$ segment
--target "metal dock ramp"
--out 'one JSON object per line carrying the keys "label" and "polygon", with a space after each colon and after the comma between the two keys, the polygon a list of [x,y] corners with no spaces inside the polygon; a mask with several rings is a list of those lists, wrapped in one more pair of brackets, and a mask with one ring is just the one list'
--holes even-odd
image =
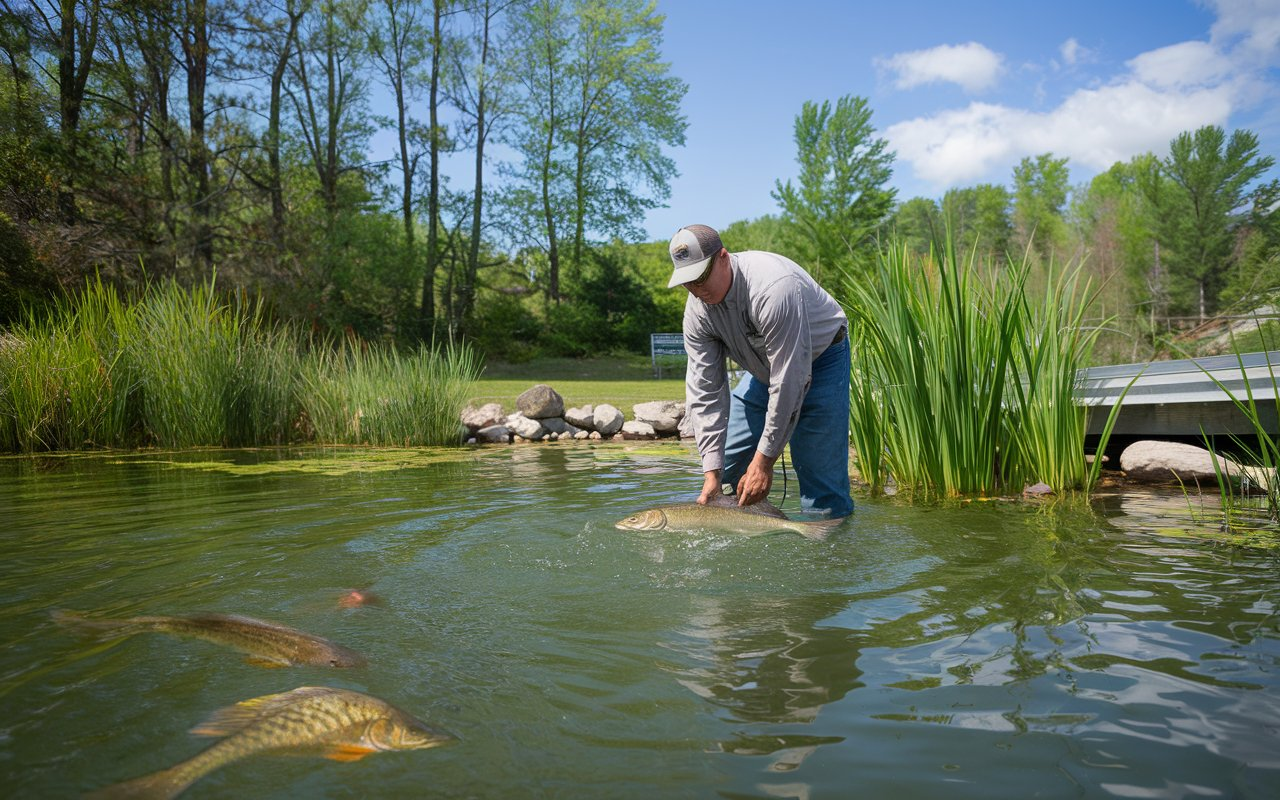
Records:
{"label": "metal dock ramp", "polygon": [[1123,401],[1113,434],[1120,437],[1156,438],[1234,435],[1246,436],[1254,433],[1253,426],[1234,404],[1227,391],[1245,403],[1251,391],[1258,408],[1260,418],[1270,435],[1280,434],[1276,405],[1276,379],[1280,379],[1280,350],[1241,354],[1096,367],[1083,370],[1078,374],[1077,402],[1090,408],[1087,435],[1095,436],[1101,433],[1111,409],[1130,382],[1134,381]]}

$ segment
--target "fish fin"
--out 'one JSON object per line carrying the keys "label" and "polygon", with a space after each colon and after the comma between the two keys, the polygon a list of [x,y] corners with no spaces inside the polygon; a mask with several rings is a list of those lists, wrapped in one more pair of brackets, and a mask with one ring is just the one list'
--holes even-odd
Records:
{"label": "fish fin", "polygon": [[335,690],[325,687],[300,687],[291,691],[252,698],[215,711],[203,722],[191,730],[192,735],[218,737],[231,735],[303,698],[328,694]]}
{"label": "fish fin", "polygon": [[282,668],[292,665],[287,660],[275,659],[266,656],[256,655],[245,657],[245,662],[251,665],[267,668]]}
{"label": "fish fin", "polygon": [[357,761],[374,752],[376,748],[354,743],[342,743],[334,746],[325,753],[325,758],[342,762],[346,762]]}

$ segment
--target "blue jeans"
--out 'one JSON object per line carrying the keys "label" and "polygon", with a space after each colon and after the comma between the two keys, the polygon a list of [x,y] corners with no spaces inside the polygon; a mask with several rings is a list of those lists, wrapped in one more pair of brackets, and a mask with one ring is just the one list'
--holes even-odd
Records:
{"label": "blue jeans", "polygon": [[[791,459],[799,484],[802,511],[834,517],[848,516],[853,510],[848,469],[850,389],[850,346],[847,338],[829,347],[813,362],[811,383],[802,405],[796,427],[789,441]],[[736,487],[754,455],[763,430],[768,404],[768,386],[748,373],[731,392],[730,414],[727,431],[723,481]]]}

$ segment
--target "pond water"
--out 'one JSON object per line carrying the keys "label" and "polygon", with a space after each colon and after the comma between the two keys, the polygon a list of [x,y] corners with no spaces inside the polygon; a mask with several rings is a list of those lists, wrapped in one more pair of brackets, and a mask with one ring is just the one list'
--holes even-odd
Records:
{"label": "pond water", "polygon": [[[217,708],[305,685],[344,687],[375,695],[460,738],[448,748],[375,754],[354,763],[263,755],[237,761],[202,778],[183,797],[504,797],[711,798],[1280,797],[1280,564],[1272,551],[1228,546],[1196,533],[1182,495],[1119,494],[1072,507],[996,502],[925,508],[888,500],[861,501],[854,517],[824,543],[785,533],[760,537],[618,531],[612,523],[637,509],[691,498],[701,479],[685,447],[548,445],[472,451],[210,451],[0,459],[0,786],[12,797],[69,797],[183,762],[213,741],[187,734]],[[367,656],[368,667],[263,669],[218,644],[151,633],[112,639],[87,637],[52,621],[53,608],[111,617],[215,611],[251,615],[326,636]],[[345,608],[337,600],[352,587],[374,592],[382,605]]]}

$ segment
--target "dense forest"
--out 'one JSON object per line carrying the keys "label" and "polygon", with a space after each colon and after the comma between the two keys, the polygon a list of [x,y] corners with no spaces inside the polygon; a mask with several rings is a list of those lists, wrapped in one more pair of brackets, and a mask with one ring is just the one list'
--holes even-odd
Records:
{"label": "dense forest", "polygon": [[[461,336],[492,358],[517,360],[538,354],[581,355],[646,348],[650,331],[678,330],[682,295],[665,290],[665,242],[644,242],[644,213],[667,202],[687,123],[677,112],[687,87],[662,58],[663,17],[644,0],[130,0],[0,0],[0,327],[96,275],[126,290],[169,279],[191,286],[215,276],[222,290],[260,295],[273,315],[313,330],[406,344]],[[722,235],[730,249],[769,248],[791,255],[834,291],[864,276],[886,242],[899,239],[922,256],[948,236],[997,271],[1006,253],[1029,254],[1043,273],[1078,262],[1101,287],[1095,316],[1109,331],[1102,358],[1151,356],[1173,332],[1214,315],[1263,307],[1280,285],[1280,188],[1253,132],[1207,127],[1174,137],[1166,152],[1137,155],[1081,185],[1071,184],[1068,161],[1049,152],[1021,160],[1008,183],[950,189],[942,198],[899,198],[891,187],[894,154],[876,132],[867,100],[852,94],[832,101],[798,101],[795,122],[797,174],[775,183],[776,215],[728,224]]]}

